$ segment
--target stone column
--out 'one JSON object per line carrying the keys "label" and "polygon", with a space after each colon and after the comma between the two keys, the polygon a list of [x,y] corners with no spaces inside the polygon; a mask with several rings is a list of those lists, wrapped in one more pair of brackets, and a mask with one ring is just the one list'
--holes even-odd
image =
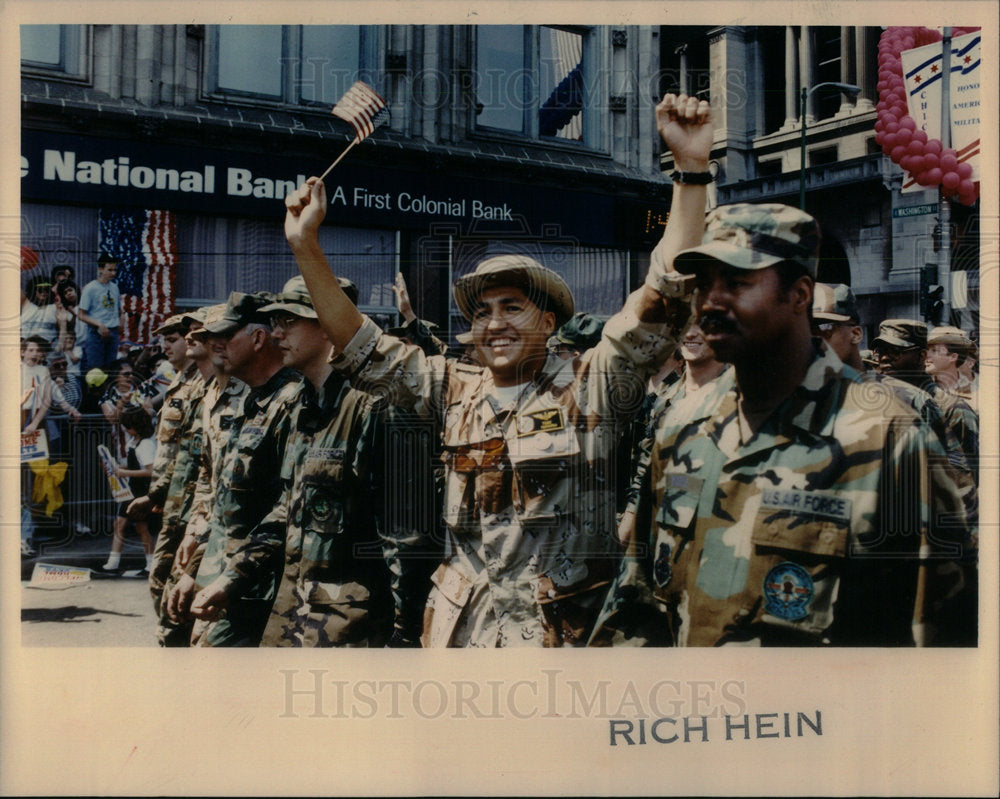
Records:
{"label": "stone column", "polygon": [[797,59],[795,30],[793,26],[785,26],[785,103],[786,115],[782,130],[791,129],[795,127],[797,120],[796,106],[799,89],[799,82],[796,70]]}
{"label": "stone column", "polygon": [[[808,89],[816,85],[816,67],[813,56],[812,31],[809,26],[800,26],[799,57],[801,85]],[[800,109],[800,115],[804,114],[809,125],[815,122],[815,95],[808,95],[805,109]]]}
{"label": "stone column", "polygon": [[[848,26],[840,26],[840,82],[847,84],[856,84],[856,71],[854,55],[853,28]],[[849,116],[855,108],[855,99],[842,92],[841,97],[842,101],[837,113],[838,117]]]}
{"label": "stone column", "polygon": [[871,29],[863,26],[857,26],[855,30],[855,68],[856,76],[855,83],[862,89],[856,101],[856,108],[858,112],[874,110],[877,90],[875,85],[873,65],[877,44],[876,38]]}

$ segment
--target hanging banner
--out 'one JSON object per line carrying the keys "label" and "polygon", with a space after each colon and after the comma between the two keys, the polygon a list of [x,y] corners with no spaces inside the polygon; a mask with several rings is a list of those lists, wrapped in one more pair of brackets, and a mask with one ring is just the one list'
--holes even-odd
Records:
{"label": "hanging banner", "polygon": [[[977,32],[952,38],[950,64],[950,89],[951,149],[955,151],[956,165],[942,162],[940,166],[942,183],[949,173],[974,182],[980,180],[979,166],[980,142],[980,93],[981,61],[980,54],[981,34]],[[906,88],[908,112],[916,123],[918,130],[923,130],[929,140],[941,140],[942,78],[942,44],[938,42],[901,52],[900,59]],[[908,172],[902,187],[903,193],[926,189]],[[957,165],[966,163],[971,167],[971,175],[957,171]]]}

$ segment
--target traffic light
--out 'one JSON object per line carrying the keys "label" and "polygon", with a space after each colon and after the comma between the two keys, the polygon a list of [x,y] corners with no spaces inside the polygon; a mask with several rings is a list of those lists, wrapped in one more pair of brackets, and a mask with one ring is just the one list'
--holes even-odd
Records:
{"label": "traffic light", "polygon": [[943,308],[944,286],[937,283],[937,265],[926,265],[921,269],[920,280],[920,294],[919,301],[921,314],[926,321],[933,325],[939,325]]}

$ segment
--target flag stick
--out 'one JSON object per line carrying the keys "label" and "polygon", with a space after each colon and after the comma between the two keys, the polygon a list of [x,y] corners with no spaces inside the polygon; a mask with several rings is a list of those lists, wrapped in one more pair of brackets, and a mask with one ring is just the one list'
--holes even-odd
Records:
{"label": "flag stick", "polygon": [[352,147],[358,143],[360,139],[356,137],[345,149],[338,157],[326,170],[318,179],[323,180],[344,157],[349,152]]}

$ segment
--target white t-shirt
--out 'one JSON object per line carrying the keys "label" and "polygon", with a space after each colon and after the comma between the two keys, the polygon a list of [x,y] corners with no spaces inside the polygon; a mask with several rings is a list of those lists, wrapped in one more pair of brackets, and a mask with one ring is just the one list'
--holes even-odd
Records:
{"label": "white t-shirt", "polygon": [[27,338],[35,335],[40,336],[50,343],[54,342],[58,334],[58,325],[56,315],[56,307],[53,303],[39,307],[29,300],[24,303],[21,310],[20,327],[21,338]]}

